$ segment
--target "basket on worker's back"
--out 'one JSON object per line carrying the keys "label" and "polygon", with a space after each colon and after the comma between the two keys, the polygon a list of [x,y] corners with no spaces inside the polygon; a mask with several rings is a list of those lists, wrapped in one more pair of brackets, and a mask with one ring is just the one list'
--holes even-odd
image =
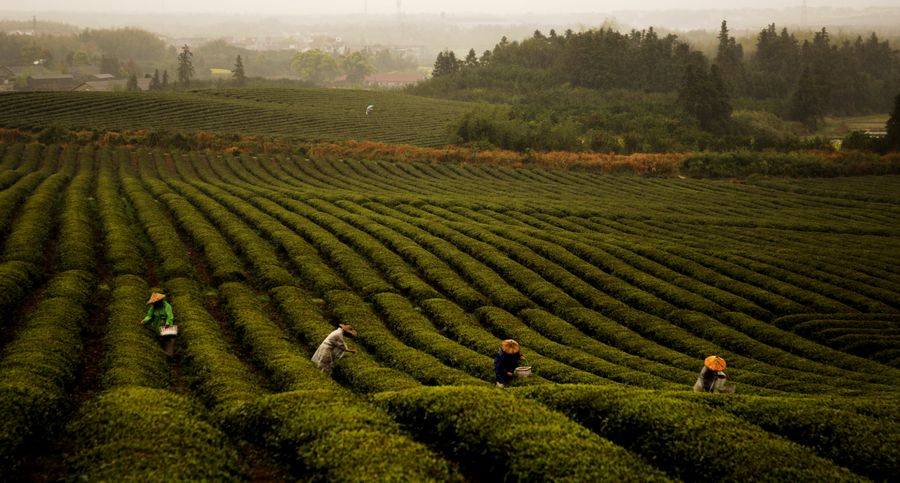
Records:
{"label": "basket on worker's back", "polygon": [[170,325],[168,326],[161,326],[159,329],[159,336],[176,336],[178,333],[178,325]]}

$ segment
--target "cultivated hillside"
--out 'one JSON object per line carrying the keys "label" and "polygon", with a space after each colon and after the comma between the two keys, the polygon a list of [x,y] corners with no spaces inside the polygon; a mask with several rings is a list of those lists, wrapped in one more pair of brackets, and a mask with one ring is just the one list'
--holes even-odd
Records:
{"label": "cultivated hillside", "polygon": [[[900,227],[900,177],[806,180],[764,179],[748,184],[448,164],[313,160],[288,155],[30,144],[0,144],[0,344],[0,468],[19,479],[156,480],[366,480],[698,481],[741,480],[843,481],[888,480],[900,473]],[[153,288],[166,291],[180,329],[176,355],[168,359],[149,331],[138,326]],[[360,351],[339,361],[332,380],[315,368],[308,358],[338,322],[354,324],[360,335],[348,343]],[[536,375],[506,389],[495,388],[491,359],[505,338],[518,339]],[[705,355],[724,356],[735,395],[694,394],[690,390]],[[246,107],[248,99],[212,99],[187,106]],[[283,101],[255,99],[251,104],[289,112]],[[50,101],[82,102],[73,94],[32,96]],[[110,102],[135,97],[112,94]]]}
{"label": "cultivated hillside", "polygon": [[[42,128],[51,124],[74,129],[139,130],[208,131],[233,134],[279,136],[308,141],[356,139],[425,146],[440,146],[448,143],[448,127],[473,106],[467,103],[423,98],[394,92],[324,89],[270,89],[206,90],[187,92],[148,93],[62,92],[0,93],[0,125],[5,127]],[[373,112],[366,116],[367,105],[375,105]]]}

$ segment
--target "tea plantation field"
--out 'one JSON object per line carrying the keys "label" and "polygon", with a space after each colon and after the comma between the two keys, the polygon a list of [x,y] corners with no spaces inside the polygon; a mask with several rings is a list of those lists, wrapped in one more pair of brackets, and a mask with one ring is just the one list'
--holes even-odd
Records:
{"label": "tea plantation field", "polygon": [[[0,144],[0,473],[12,480],[159,481],[191,480],[416,481],[896,481],[900,469],[900,176],[796,180],[766,179],[737,183],[449,164],[322,160],[263,153],[226,154],[141,148],[30,144]],[[149,330],[138,326],[153,288],[166,291],[180,329],[176,355],[168,359]],[[518,339],[536,375],[504,390],[494,386],[491,359],[505,337]],[[308,360],[317,346],[338,322],[354,324],[360,335],[347,343],[360,351],[340,359],[330,379]],[[705,355],[724,356],[735,395],[696,394],[690,391]],[[184,109],[247,107],[244,93]],[[251,99],[255,105],[270,103],[287,118],[300,108],[277,99]],[[75,94],[33,96],[71,106],[81,101]],[[186,123],[152,118],[160,98],[146,104],[148,122]],[[11,99],[0,95],[4,118],[28,116],[8,113]],[[79,116],[62,112],[60,121],[75,126]]]}
{"label": "tea plantation field", "polygon": [[[474,106],[468,103],[418,97],[395,92],[324,89],[218,89],[178,92],[149,93],[109,92],[24,92],[0,93],[0,125],[7,127],[41,129],[51,124],[70,129],[157,130],[163,129],[183,132],[212,131],[228,134],[281,136],[310,141],[355,139],[424,146],[439,146],[447,143],[449,125]],[[365,112],[368,105],[375,105],[373,112],[367,116]]]}

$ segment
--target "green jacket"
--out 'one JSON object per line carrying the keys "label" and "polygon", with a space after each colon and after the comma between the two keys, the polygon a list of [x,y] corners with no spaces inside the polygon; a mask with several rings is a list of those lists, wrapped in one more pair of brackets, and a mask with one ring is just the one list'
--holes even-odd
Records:
{"label": "green jacket", "polygon": [[147,324],[149,321],[154,332],[158,335],[160,326],[164,326],[174,325],[174,319],[171,305],[167,301],[163,301],[163,307],[158,308],[154,305],[150,305],[146,316],[141,323]]}

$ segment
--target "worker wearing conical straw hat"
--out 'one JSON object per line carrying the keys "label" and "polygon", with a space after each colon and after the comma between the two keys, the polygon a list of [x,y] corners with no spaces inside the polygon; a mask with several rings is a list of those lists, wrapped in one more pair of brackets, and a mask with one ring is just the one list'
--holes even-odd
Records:
{"label": "worker wearing conical straw hat", "polygon": [[149,323],[154,333],[159,334],[159,328],[162,326],[169,326],[174,324],[172,306],[165,300],[166,296],[160,292],[153,292],[146,303],[149,307],[146,316],[141,322],[142,325]]}
{"label": "worker wearing conical straw hat", "polygon": [[335,363],[343,356],[345,352],[356,353],[356,350],[348,348],[344,340],[344,335],[355,337],[358,333],[350,324],[339,324],[337,328],[329,334],[319,346],[311,359],[326,374],[331,375]]}
{"label": "worker wearing conical straw hat", "polygon": [[501,341],[500,348],[495,356],[494,365],[497,386],[503,388],[513,379],[514,373],[520,362],[524,357],[520,351],[520,346],[518,342],[512,339],[509,339]]}
{"label": "worker wearing conical straw hat", "polygon": [[695,392],[710,392],[714,393],[727,392],[733,392],[733,385],[726,388],[725,384],[727,377],[724,372],[727,365],[725,359],[716,355],[710,355],[704,359],[704,364],[699,376],[693,388]]}
{"label": "worker wearing conical straw hat", "polygon": [[[141,324],[146,326],[149,322],[149,327],[153,330],[154,334],[159,337],[159,341],[163,350],[170,356],[174,355],[175,348],[174,343],[174,334],[177,334],[177,325],[175,327],[172,307],[166,300],[166,294],[155,290],[150,296],[146,303],[148,307],[147,313]],[[167,333],[164,335],[161,330],[164,326]]]}

